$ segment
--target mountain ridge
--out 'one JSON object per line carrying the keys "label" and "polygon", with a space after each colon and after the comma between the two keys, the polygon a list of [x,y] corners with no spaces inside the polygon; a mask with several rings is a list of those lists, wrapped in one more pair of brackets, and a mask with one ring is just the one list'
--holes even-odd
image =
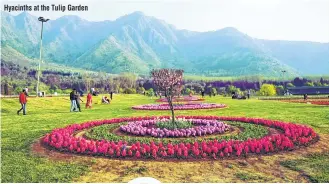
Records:
{"label": "mountain ridge", "polygon": [[[47,61],[90,70],[101,70],[113,73],[119,73],[127,70],[139,73],[146,73],[151,69],[165,67],[181,68],[190,73],[216,75],[234,75],[238,76],[252,74],[280,76],[282,70],[286,70],[288,75],[316,74],[329,73],[329,65],[325,64],[329,57],[325,52],[329,49],[329,43],[318,46],[311,42],[278,41],[286,43],[283,49],[292,51],[295,57],[283,52],[277,41],[265,40],[252,38],[233,27],[228,27],[214,31],[200,32],[176,29],[173,25],[168,24],[164,21],[148,16],[141,12],[135,12],[116,19],[115,21],[104,21],[94,22],[82,19],[77,16],[64,16],[46,23],[44,29],[44,57]],[[25,18],[17,20],[11,14],[3,12],[9,15],[2,16],[2,22],[6,22],[0,27],[5,36],[1,38],[1,46],[7,45],[30,58],[38,58],[40,26],[36,18],[27,13],[20,15]],[[309,49],[318,48],[317,56],[310,51],[304,49],[302,54],[292,49],[297,43],[310,44]],[[313,57],[317,59],[320,67],[309,69],[309,64]],[[294,62],[295,58],[302,60],[305,66],[300,66]],[[27,32],[16,28],[17,24],[24,27]]]}

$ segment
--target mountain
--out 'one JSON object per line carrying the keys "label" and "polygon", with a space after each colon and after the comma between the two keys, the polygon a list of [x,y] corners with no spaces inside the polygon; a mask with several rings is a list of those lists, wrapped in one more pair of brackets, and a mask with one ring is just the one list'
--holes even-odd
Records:
{"label": "mountain", "polygon": [[[44,23],[43,40],[43,59],[49,62],[76,68],[113,73],[118,73],[127,71],[144,74],[155,68],[179,68],[184,69],[186,73],[203,74],[217,76],[234,76],[251,75],[280,76],[283,70],[287,71],[287,75],[294,76],[308,74],[329,74],[329,61],[328,49],[329,44],[324,44],[309,42],[272,41],[254,39],[232,27],[210,32],[196,32],[185,30],[180,30],[162,20],[147,16],[140,12],[135,12],[112,21],[93,22],[82,19],[77,16],[65,16]],[[2,33],[1,44],[5,53],[20,53],[28,58],[39,58],[41,24],[37,18],[27,13],[22,13],[16,16],[1,11],[2,24],[1,29]],[[6,59],[12,58],[7,54]],[[309,64],[313,63],[312,69]],[[5,51],[10,48],[10,52]]]}
{"label": "mountain", "polygon": [[303,74],[307,75],[322,74],[329,74],[329,43],[322,43],[299,41],[278,41],[264,40],[260,40],[270,52],[276,58],[299,71]]}

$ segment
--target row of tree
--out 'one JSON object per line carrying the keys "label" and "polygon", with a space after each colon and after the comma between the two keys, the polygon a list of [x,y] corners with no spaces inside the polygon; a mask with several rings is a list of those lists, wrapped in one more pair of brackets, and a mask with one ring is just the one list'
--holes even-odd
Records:
{"label": "row of tree", "polygon": [[[119,75],[110,75],[103,72],[86,73],[51,71],[46,70],[42,72],[40,90],[52,95],[54,92],[67,94],[73,88],[86,92],[95,87],[97,91],[101,93],[106,93],[111,92],[132,94],[137,93],[142,93],[146,92],[150,95],[155,93],[158,89],[153,79],[148,76],[143,76],[143,77],[128,73],[124,73]],[[329,86],[329,81],[322,78],[318,80],[309,80],[305,78],[296,78],[291,81],[273,81],[269,80],[255,81],[240,80],[236,81],[222,81],[182,80],[181,82],[182,94],[201,94],[202,91],[208,94],[218,94],[229,95],[233,92],[240,94],[244,94],[249,90],[251,90],[253,94],[260,90],[263,84],[270,84],[275,86],[276,94],[281,95],[283,94],[286,87],[300,86]],[[37,76],[35,70],[28,69],[27,67],[21,67],[18,65],[2,62],[1,65],[1,93],[5,95],[10,95],[17,94],[24,88],[28,87],[31,94],[35,93]]]}

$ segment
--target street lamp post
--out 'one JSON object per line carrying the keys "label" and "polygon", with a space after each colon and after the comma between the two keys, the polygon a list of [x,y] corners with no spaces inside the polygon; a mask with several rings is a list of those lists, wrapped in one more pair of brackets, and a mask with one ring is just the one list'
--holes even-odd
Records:
{"label": "street lamp post", "polygon": [[46,19],[42,17],[39,17],[38,20],[41,21],[42,25],[41,30],[41,36],[40,51],[40,56],[38,69],[37,84],[37,90],[36,88],[37,96],[36,94],[37,98],[39,94],[39,90],[40,76],[41,67],[42,55],[42,43],[43,23],[48,21],[50,19]]}
{"label": "street lamp post", "polygon": [[286,72],[286,70],[283,70],[282,72],[281,70],[283,78],[283,83],[285,79],[284,75]]}
{"label": "street lamp post", "polygon": [[[284,87],[284,91],[288,90],[286,88],[285,78],[284,75],[286,72],[286,70],[282,70],[281,72],[282,72]],[[284,93],[286,93],[285,91]]]}

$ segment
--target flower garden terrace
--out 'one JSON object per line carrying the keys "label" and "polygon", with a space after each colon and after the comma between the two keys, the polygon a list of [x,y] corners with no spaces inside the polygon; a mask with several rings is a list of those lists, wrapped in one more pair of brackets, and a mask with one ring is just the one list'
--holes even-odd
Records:
{"label": "flower garden terrace", "polygon": [[[312,128],[302,125],[258,118],[230,117],[206,116],[180,116],[179,118],[189,119],[193,121],[203,120],[206,122],[213,122],[213,126],[215,122],[228,121],[232,121],[263,126],[276,129],[277,133],[273,134],[269,134],[258,138],[252,137],[240,140],[233,139],[223,140],[216,138],[205,139],[201,141],[195,139],[172,141],[163,141],[166,139],[149,139],[142,139],[144,135],[139,133],[141,140],[135,142],[129,138],[125,139],[115,139],[109,140],[103,139],[101,140],[89,139],[85,137],[74,136],[77,132],[103,125],[119,124],[125,122],[150,122],[158,118],[156,117],[117,118],[108,120],[87,122],[82,124],[78,124],[70,125],[64,128],[56,129],[42,138],[42,143],[48,147],[56,150],[78,154],[90,155],[124,159],[124,158],[137,159],[145,158],[150,159],[198,159],[207,158],[211,159],[237,157],[245,157],[249,155],[260,154],[270,154],[282,151],[289,151],[312,144],[319,138]],[[186,133],[181,133],[182,137],[188,137]],[[169,117],[165,116],[159,119],[169,119]],[[221,122],[220,126],[225,126]]]}

